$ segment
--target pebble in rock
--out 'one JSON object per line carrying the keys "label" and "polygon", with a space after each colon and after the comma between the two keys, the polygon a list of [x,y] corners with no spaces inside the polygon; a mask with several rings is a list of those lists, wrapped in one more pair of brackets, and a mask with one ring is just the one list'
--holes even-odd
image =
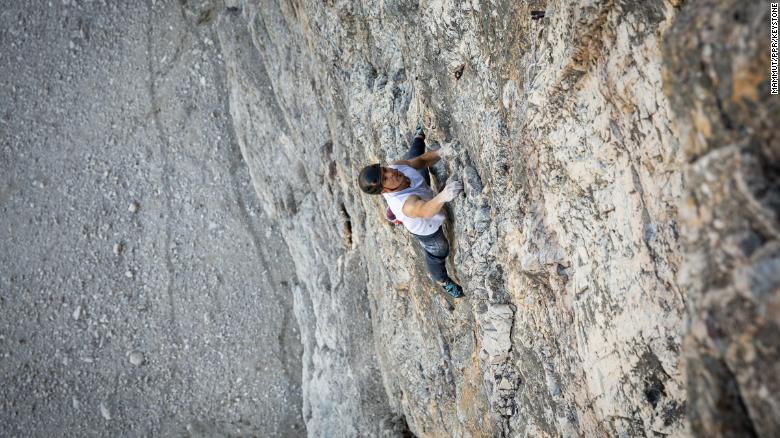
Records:
{"label": "pebble in rock", "polygon": [[105,403],[101,402],[99,408],[100,408],[100,412],[101,414],[105,420],[110,420],[112,419],[111,414],[109,410],[106,406]]}
{"label": "pebble in rock", "polygon": [[131,213],[135,213],[138,211],[139,207],[139,205],[137,201],[133,201],[128,208],[128,211]]}
{"label": "pebble in rock", "polygon": [[82,308],[79,304],[73,312],[72,316],[74,320],[78,320],[80,317],[82,309]]}
{"label": "pebble in rock", "polygon": [[143,364],[144,362],[144,357],[143,353],[137,351],[133,351],[129,356],[129,360],[132,365],[135,366],[139,366]]}
{"label": "pebble in rock", "polygon": [[123,244],[120,242],[118,242],[114,244],[113,249],[113,253],[116,255],[114,256],[119,256],[122,252],[124,248]]}

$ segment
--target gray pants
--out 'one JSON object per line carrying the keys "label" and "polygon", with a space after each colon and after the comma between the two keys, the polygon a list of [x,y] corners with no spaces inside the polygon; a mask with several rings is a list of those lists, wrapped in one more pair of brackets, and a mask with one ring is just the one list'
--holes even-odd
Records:
{"label": "gray pants", "polygon": [[440,282],[448,280],[449,278],[446,268],[446,259],[449,253],[449,245],[441,226],[437,231],[428,236],[421,236],[412,234],[418,241],[425,254],[427,268],[431,276],[435,281]]}

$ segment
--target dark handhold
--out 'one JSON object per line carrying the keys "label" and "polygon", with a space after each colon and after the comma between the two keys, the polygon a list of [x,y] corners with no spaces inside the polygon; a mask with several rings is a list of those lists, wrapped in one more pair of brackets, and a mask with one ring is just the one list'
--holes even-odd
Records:
{"label": "dark handhold", "polygon": [[351,217],[346,208],[344,203],[340,203],[341,214],[343,221],[342,233],[344,241],[347,247],[353,247]]}
{"label": "dark handhold", "polygon": [[333,141],[329,139],[324,143],[322,147],[322,151],[324,155],[329,156],[333,151]]}
{"label": "dark handhold", "polygon": [[545,17],[545,11],[531,11],[531,19],[534,20],[539,20]]}
{"label": "dark handhold", "polygon": [[661,391],[658,388],[652,387],[645,391],[645,395],[648,402],[655,408],[662,395]]}
{"label": "dark handhold", "polygon": [[216,14],[213,8],[208,8],[201,11],[198,17],[197,21],[197,25],[210,24],[214,19]]}
{"label": "dark handhold", "polygon": [[565,267],[561,264],[557,264],[556,270],[558,275],[562,277],[564,282],[566,283],[569,281],[569,277]]}
{"label": "dark handhold", "polygon": [[455,79],[458,80],[460,79],[463,73],[465,66],[465,64],[461,64],[454,72]]}

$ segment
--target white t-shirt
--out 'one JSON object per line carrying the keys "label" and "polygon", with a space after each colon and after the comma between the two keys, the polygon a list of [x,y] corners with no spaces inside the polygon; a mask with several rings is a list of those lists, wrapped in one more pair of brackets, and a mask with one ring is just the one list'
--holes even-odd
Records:
{"label": "white t-shirt", "polygon": [[446,218],[441,210],[431,218],[410,218],[403,214],[403,206],[407,198],[411,195],[415,195],[424,201],[430,201],[435,195],[431,188],[427,185],[421,174],[415,169],[406,165],[389,165],[388,167],[399,171],[409,178],[411,182],[410,187],[400,191],[383,194],[391,210],[398,220],[402,222],[407,230],[414,234],[424,236],[430,235],[436,232]]}

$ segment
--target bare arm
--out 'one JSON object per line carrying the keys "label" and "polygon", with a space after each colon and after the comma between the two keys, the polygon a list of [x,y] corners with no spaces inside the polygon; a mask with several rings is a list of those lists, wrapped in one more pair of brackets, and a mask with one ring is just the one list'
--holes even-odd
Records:
{"label": "bare arm", "polygon": [[413,195],[408,197],[403,206],[402,210],[405,215],[413,218],[417,217],[426,218],[431,218],[439,212],[445,203],[454,200],[463,190],[463,186],[461,182],[457,181],[449,181],[446,187],[437,195],[429,201],[424,201],[417,196]]}
{"label": "bare arm", "polygon": [[419,156],[409,160],[398,160],[393,162],[392,164],[397,164],[406,165],[418,170],[426,168],[431,166],[438,162],[440,157],[437,149],[433,151],[429,151]]}
{"label": "bare arm", "polygon": [[446,202],[443,198],[442,193],[439,194],[427,202],[418,197],[413,195],[408,197],[403,206],[402,210],[405,215],[412,218],[430,218],[434,216],[439,212]]}

